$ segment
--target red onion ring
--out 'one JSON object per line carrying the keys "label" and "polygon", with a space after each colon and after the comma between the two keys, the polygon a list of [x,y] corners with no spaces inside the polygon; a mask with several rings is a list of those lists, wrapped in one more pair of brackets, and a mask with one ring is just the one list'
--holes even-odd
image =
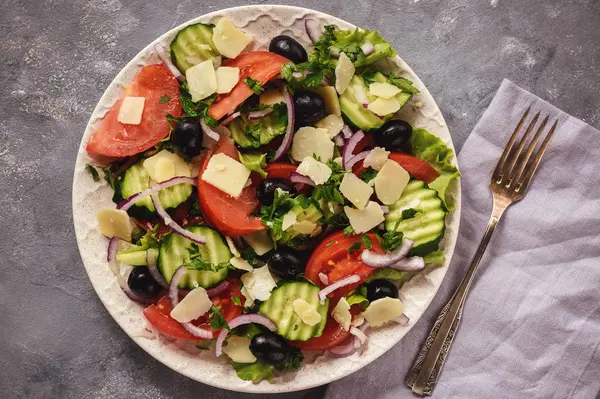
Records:
{"label": "red onion ring", "polygon": [[177,69],[165,52],[163,47],[157,43],[154,48],[160,58],[169,70],[174,76],[177,79],[181,82],[185,81],[185,76]]}
{"label": "red onion ring", "polygon": [[366,150],[351,157],[345,164],[344,168],[347,170],[351,171],[353,166],[358,162],[365,159],[369,154],[371,152],[370,150]]}
{"label": "red onion ring", "polygon": [[394,320],[394,321],[403,326],[404,326],[408,325],[410,320],[407,315],[403,313],[402,315],[395,319]]}
{"label": "red onion ring", "polygon": [[357,349],[361,346],[366,342],[368,338],[364,332],[360,329],[356,327],[350,327],[350,328],[349,332],[358,339],[354,340],[354,345]]}
{"label": "red onion ring", "polygon": [[300,174],[296,172],[292,172],[290,175],[290,179],[293,183],[297,183],[304,184],[312,186],[316,186],[316,184],[308,177]]}
{"label": "red onion ring", "polygon": [[425,268],[425,263],[423,258],[418,256],[411,257],[406,257],[401,259],[389,267],[402,271],[419,271]]}
{"label": "red onion ring", "polygon": [[354,134],[348,125],[344,125],[342,129],[342,134],[343,132],[344,139],[349,139]]}
{"label": "red onion ring", "polygon": [[334,355],[341,357],[349,356],[355,352],[357,348],[356,349],[354,345],[354,341],[355,340],[350,337],[348,339],[339,345],[329,349],[328,352]]}
{"label": "red onion ring", "polygon": [[[253,323],[263,325],[271,331],[275,331],[277,327],[271,320],[264,316],[259,314],[246,314],[237,317],[231,320],[228,324],[231,330],[241,325]],[[223,343],[229,332],[228,330],[222,329],[219,334],[216,341],[215,346],[215,354],[218,358],[222,353],[222,347]]]}
{"label": "red onion ring", "polygon": [[264,110],[249,112],[248,117],[249,119],[254,120],[263,118],[273,112],[273,108],[265,108]]}
{"label": "red onion ring", "polygon": [[228,289],[230,285],[229,281],[225,280],[217,286],[207,290],[208,297],[212,297],[219,294],[224,291]]}
{"label": "red onion ring", "polygon": [[[237,111],[229,116],[219,124],[219,127],[228,125],[230,123],[241,115],[241,112]],[[212,138],[214,138],[211,136],[207,133],[208,136]],[[219,137],[220,139],[220,134]]]}
{"label": "red onion ring", "polygon": [[330,285],[327,286],[320,291],[319,290],[318,295],[319,299],[322,305],[323,304],[327,295],[336,290],[340,288],[360,281],[360,277],[355,274],[343,278]]}
{"label": "red onion ring", "polygon": [[273,162],[277,161],[288,149],[290,146],[292,141],[294,130],[294,102],[292,97],[288,90],[284,88],[283,93],[284,100],[287,108],[287,113],[288,121],[285,135],[279,148],[277,149],[273,158]]}
{"label": "red onion ring", "polygon": [[339,134],[335,136],[333,140],[337,147],[343,147],[345,144],[345,142],[342,136],[342,135]]}
{"label": "red onion ring", "polygon": [[174,232],[198,244],[206,244],[206,238],[196,233],[191,232],[186,230],[174,221],[168,214],[163,207],[161,203],[157,193],[152,193],[151,196],[154,205],[156,209],[157,213],[161,218],[167,227],[168,227]]}
{"label": "red onion ring", "polygon": [[200,119],[200,124],[203,131],[207,136],[216,141],[219,141],[221,137],[220,137],[219,133],[218,133],[212,129],[205,123],[204,118]]}
{"label": "red onion ring", "polygon": [[109,266],[109,270],[116,276],[118,284],[125,294],[131,299],[137,302],[145,303],[150,302],[146,299],[138,296],[132,292],[127,283],[126,279],[121,274],[121,270],[120,263],[116,260],[116,256],[118,249],[119,237],[112,237],[109,242],[107,254],[107,261]]}
{"label": "red onion ring", "polygon": [[319,40],[322,34],[322,29],[321,31],[320,25],[318,21],[314,19],[308,18],[309,19],[305,19],[305,28],[308,36],[312,42],[315,42]]}
{"label": "red onion ring", "polygon": [[190,177],[178,176],[165,181],[158,184],[150,188],[138,193],[134,194],[124,201],[120,203],[117,207],[118,209],[126,211],[132,207],[135,203],[149,195],[156,193],[166,188],[185,183],[190,185],[197,186],[196,179]]}
{"label": "red onion ring", "polygon": [[346,165],[348,161],[352,158],[354,151],[357,145],[366,135],[360,130],[352,135],[344,147],[342,156],[343,160],[344,167],[347,169]]}
{"label": "red onion ring", "polygon": [[364,54],[367,56],[371,54],[372,54],[375,49],[374,45],[368,41],[361,45],[360,47]]}
{"label": "red onion ring", "polygon": [[319,272],[318,276],[321,283],[325,285],[328,285],[328,276],[325,274],[321,272]]}
{"label": "red onion ring", "polygon": [[384,205],[380,205],[380,207],[384,215],[388,214],[389,212],[389,207]]}
{"label": "red onion ring", "polygon": [[400,245],[394,249],[383,254],[379,254],[366,249],[361,254],[361,261],[366,265],[375,268],[390,267],[408,255],[414,244],[413,240],[404,237]]}
{"label": "red onion ring", "polygon": [[157,268],[157,250],[153,248],[149,248],[146,253],[146,259],[148,268],[151,275],[158,284],[165,288],[169,288],[169,285],[164,278]]}

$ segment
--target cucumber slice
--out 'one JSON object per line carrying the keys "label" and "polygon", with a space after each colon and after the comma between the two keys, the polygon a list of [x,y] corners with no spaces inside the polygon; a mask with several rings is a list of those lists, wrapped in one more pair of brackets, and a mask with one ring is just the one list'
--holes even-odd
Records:
{"label": "cucumber slice", "polygon": [[[168,283],[177,269],[189,260],[189,248],[193,245],[191,241],[175,233],[170,233],[162,237],[164,238],[160,248],[158,259],[158,269]],[[219,233],[207,227],[199,226],[187,227],[186,230],[202,235],[206,237],[206,245],[199,245],[200,256],[204,261],[216,264],[229,262],[232,257],[230,250]],[[225,279],[228,273],[228,268],[225,267],[217,272],[207,271],[189,270],[178,287],[185,289],[192,289],[198,286],[208,288],[216,285]]]}
{"label": "cucumber slice", "polygon": [[436,191],[427,187],[425,183],[421,181],[413,180],[407,185],[398,201],[389,207],[390,211],[385,218],[385,226],[388,231],[394,229],[404,210],[410,209],[414,209],[419,212],[412,218],[400,221],[395,231],[401,231],[406,237],[416,241],[410,255],[423,256],[439,248],[439,243],[443,237],[445,230],[445,218],[446,212],[442,202]]}
{"label": "cucumber slice", "polygon": [[199,23],[184,27],[177,35],[171,43],[171,59],[175,66],[184,74],[191,67],[197,63],[191,62],[189,58],[196,58],[203,61],[216,58],[219,54],[213,42],[212,38],[214,25],[210,25]]}
{"label": "cucumber slice", "polygon": [[[114,202],[120,202],[120,199],[126,199],[139,192],[149,188],[150,177],[147,171],[143,166],[143,160],[141,160],[130,167],[125,171],[119,184],[119,189],[120,197]],[[167,209],[175,208],[187,200],[192,193],[193,189],[191,184],[182,183],[159,191],[159,198],[164,208]],[[149,196],[137,202],[128,212],[133,216],[139,216],[143,219],[147,219],[152,217],[155,211],[151,198]],[[114,197],[119,197],[116,192]]]}
{"label": "cucumber slice", "polygon": [[[325,304],[320,304],[318,297],[319,288],[312,284],[305,282],[288,282],[275,289],[272,293],[268,300],[261,304],[259,312],[273,321],[277,326],[277,333],[282,336],[290,340],[297,341],[305,341],[313,337],[320,336],[325,328],[329,306],[329,299],[326,299]],[[306,300],[310,305],[314,307],[321,316],[321,321],[314,326],[310,326],[302,322],[299,316],[294,312],[293,305],[294,300],[300,298]]]}

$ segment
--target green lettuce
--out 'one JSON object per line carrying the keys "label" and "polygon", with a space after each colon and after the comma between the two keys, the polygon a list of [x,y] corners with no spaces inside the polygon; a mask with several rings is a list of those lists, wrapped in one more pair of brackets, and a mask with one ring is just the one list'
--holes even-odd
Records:
{"label": "green lettuce", "polygon": [[396,280],[400,280],[404,278],[407,272],[405,272],[390,268],[379,268],[369,277],[368,281],[379,279]]}
{"label": "green lettuce", "polygon": [[449,210],[453,209],[453,204],[450,198],[447,198],[446,193],[447,188],[452,181],[460,177],[460,173],[457,168],[452,162],[454,154],[453,150],[444,144],[442,140],[425,130],[420,128],[415,128],[410,139],[410,145],[412,154],[421,159],[426,161],[437,170],[440,174],[438,178],[429,184],[429,187],[436,190],[443,202],[445,207]]}
{"label": "green lettuce", "polygon": [[[396,53],[388,42],[374,30],[365,29],[361,30],[357,28],[353,30],[340,30],[336,29],[331,32],[335,38],[332,42],[332,46],[345,53],[353,63],[355,67],[362,67],[373,63],[385,57],[395,57]],[[374,51],[367,55],[362,51],[361,47],[368,42],[374,46]]]}
{"label": "green lettuce", "polygon": [[443,252],[438,250],[439,251],[434,251],[424,256],[424,260],[426,264],[430,264],[443,265],[445,261],[445,257]]}
{"label": "green lettuce", "polygon": [[271,366],[258,361],[251,363],[239,363],[231,361],[231,363],[236,372],[237,375],[240,379],[250,381],[257,383],[263,380],[267,380],[270,381],[273,377],[273,370]]}
{"label": "green lettuce", "polygon": [[267,178],[267,173],[264,168],[266,168],[267,164],[266,159],[267,153],[244,153],[238,152],[239,157],[240,161],[248,170],[258,172],[263,178]]}

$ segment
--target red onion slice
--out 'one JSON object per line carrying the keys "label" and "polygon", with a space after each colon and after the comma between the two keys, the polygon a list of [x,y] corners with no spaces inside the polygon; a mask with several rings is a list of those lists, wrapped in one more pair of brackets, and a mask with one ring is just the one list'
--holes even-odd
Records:
{"label": "red onion slice", "polygon": [[219,294],[228,289],[230,285],[229,281],[225,280],[217,286],[207,290],[208,297],[212,297]]}
{"label": "red onion slice", "polygon": [[399,246],[394,249],[383,254],[374,253],[368,249],[364,250],[361,254],[361,261],[366,265],[373,268],[390,267],[399,261],[407,255],[414,245],[414,241],[405,237]]}
{"label": "red onion slice", "polygon": [[321,272],[319,272],[318,276],[321,283],[325,285],[328,285],[328,276],[325,274]]}
{"label": "red onion slice", "polygon": [[278,149],[277,149],[273,158],[273,162],[277,161],[288,149],[291,145],[294,131],[294,102],[292,97],[288,90],[284,88],[283,93],[284,100],[287,108],[287,114],[288,120],[287,125],[286,132],[283,139],[281,144]]}
{"label": "red onion slice", "polygon": [[[271,331],[275,331],[277,327],[271,320],[266,317],[262,315],[256,314],[247,314],[236,317],[229,322],[228,323],[231,330],[241,325],[253,323],[263,325]],[[221,356],[223,343],[229,332],[228,330],[222,329],[219,334],[216,341],[215,348],[215,354],[217,357]]]}
{"label": "red onion slice", "polygon": [[[218,125],[221,126],[225,126],[232,122],[234,119],[238,118],[241,114],[241,112],[237,111],[229,116]],[[208,137],[214,138],[208,134],[208,133],[206,134],[210,136]],[[220,135],[216,134],[219,136],[220,139]]]}
{"label": "red onion slice", "polygon": [[343,163],[345,167],[347,162],[352,158],[354,151],[357,145],[365,136],[365,135],[360,129],[351,136],[343,150],[342,159],[343,157]]}
{"label": "red onion slice", "polygon": [[198,244],[205,244],[207,239],[203,236],[186,230],[174,221],[168,214],[163,207],[161,203],[157,193],[152,193],[151,196],[154,205],[156,209],[157,213],[161,218],[166,226],[170,228],[174,232]]}
{"label": "red onion slice", "polygon": [[348,356],[352,354],[356,351],[356,349],[354,345],[354,340],[350,337],[345,341],[339,345],[329,349],[328,352],[332,354],[337,356],[342,357]]}
{"label": "red onion slice", "polygon": [[312,186],[316,186],[316,184],[308,177],[300,174],[296,172],[292,172],[290,175],[290,180],[294,183],[306,184]]}
{"label": "red onion slice", "polygon": [[344,168],[349,171],[351,171],[353,166],[360,161],[364,160],[369,154],[371,152],[370,150],[366,150],[351,157],[345,164]]}
{"label": "red onion slice", "polygon": [[403,326],[404,326],[408,325],[410,320],[407,315],[403,313],[402,315],[395,319],[394,320],[394,321]]}
{"label": "red onion slice", "polygon": [[425,268],[425,263],[423,258],[418,256],[411,257],[406,257],[401,259],[389,267],[397,270],[404,271],[419,271]]}
{"label": "red onion slice", "polygon": [[165,288],[169,288],[169,285],[164,278],[157,268],[157,258],[158,254],[156,249],[152,248],[149,248],[146,253],[146,259],[148,268],[151,275],[158,284]]}
{"label": "red onion slice", "polygon": [[350,331],[349,329],[350,334],[354,335],[358,340],[358,346],[356,346],[357,342],[356,341],[354,346],[358,348],[365,343],[368,339],[365,333],[358,328],[354,327],[350,327]]}
{"label": "red onion slice", "polygon": [[339,134],[335,136],[333,140],[337,147],[343,147],[345,144],[345,142],[342,136],[342,135]]}
{"label": "red onion slice", "polygon": [[249,119],[254,120],[263,118],[273,112],[273,108],[265,108],[264,110],[249,112],[248,117]]}
{"label": "red onion slice", "polygon": [[185,76],[177,69],[171,61],[170,57],[168,57],[164,50],[164,49],[161,45],[157,44],[153,47],[157,53],[159,57],[171,72],[174,76],[176,78],[181,82],[185,81]]}
{"label": "red onion slice", "polygon": [[362,45],[360,47],[361,49],[366,56],[372,54],[375,49],[374,45],[368,41],[367,41]]}
{"label": "red onion slice", "polygon": [[206,124],[203,118],[201,119],[200,120],[200,124],[203,131],[207,136],[216,141],[219,141],[221,137],[220,136],[219,134],[207,125]]}
{"label": "red onion slice", "polygon": [[327,286],[320,291],[319,290],[318,297],[322,305],[323,304],[327,295],[336,290],[347,285],[355,283],[360,281],[360,277],[357,275],[350,275],[339,280],[332,284]]}
{"label": "red onion slice", "polygon": [[348,125],[344,125],[342,129],[342,134],[343,132],[344,139],[347,139],[351,138],[354,133],[352,131]]}
{"label": "red onion slice", "polygon": [[307,34],[312,42],[315,42],[319,40],[322,35],[322,31],[320,27],[320,25],[318,21],[314,19],[308,18],[309,19],[305,19],[305,27]]}
{"label": "red onion slice", "polygon": [[140,297],[133,293],[129,287],[127,283],[126,278],[121,275],[121,269],[120,264],[117,260],[116,257],[118,250],[119,237],[112,237],[109,242],[107,254],[107,261],[109,266],[109,270],[116,276],[118,284],[125,294],[131,299],[137,302],[145,303],[149,302],[148,300]]}
{"label": "red onion slice", "polygon": [[134,194],[124,201],[120,203],[117,207],[118,209],[126,211],[132,207],[135,203],[149,195],[156,193],[166,188],[185,183],[190,185],[197,186],[196,179],[189,177],[178,176],[165,181],[158,184],[148,189],[138,193]]}
{"label": "red onion slice", "polygon": [[380,207],[384,215],[388,214],[389,212],[389,207],[384,205],[380,205]]}

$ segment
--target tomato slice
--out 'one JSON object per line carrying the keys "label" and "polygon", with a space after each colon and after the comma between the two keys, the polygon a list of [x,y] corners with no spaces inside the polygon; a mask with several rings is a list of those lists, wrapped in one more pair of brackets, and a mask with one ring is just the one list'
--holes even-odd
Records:
{"label": "tomato slice", "polygon": [[286,63],[291,61],[275,53],[264,51],[256,51],[240,54],[237,58],[225,60],[223,66],[240,68],[240,80],[230,92],[219,97],[211,104],[208,115],[218,120],[227,115],[233,113],[235,109],[254,93],[244,82],[245,77],[251,77],[262,85],[266,84],[268,81],[280,73],[281,67]]}
{"label": "tomato slice", "polygon": [[290,180],[292,173],[296,171],[297,165],[290,164],[286,163],[273,163],[267,165],[265,169],[268,178],[276,178],[281,179]]}
{"label": "tomato slice", "polygon": [[[303,350],[310,351],[323,351],[334,347],[342,343],[352,335],[341,327],[343,326],[338,323],[330,316],[329,316],[324,330],[321,336],[312,338],[302,342],[298,341],[288,341],[291,345]],[[350,311],[353,316],[361,312],[363,310],[359,307],[353,306]]]}
{"label": "tomato slice", "polygon": [[[172,308],[170,300],[168,296],[164,296],[155,304],[151,305],[144,310],[144,314],[150,323],[162,333],[171,337],[184,340],[193,340],[195,341],[200,340],[185,330],[182,325],[170,316]],[[231,298],[235,296],[242,298],[238,282],[233,277],[227,280],[230,284],[227,290],[211,298],[214,305],[220,308],[221,313],[226,321],[230,321],[241,314],[242,307],[234,304]],[[211,329],[206,316],[202,316],[191,323],[206,330],[212,330],[215,336],[221,329]]]}
{"label": "tomato slice", "polygon": [[[202,174],[207,167],[210,157],[207,157],[204,161],[198,177],[198,187],[199,203],[204,217],[208,223],[225,235],[234,237],[246,235],[266,228],[259,219],[249,215],[255,210],[259,204],[256,194],[256,189],[254,184],[244,188],[239,198],[234,198],[222,191],[206,182],[201,179]],[[219,142],[214,153],[223,153],[238,161],[238,153],[232,140],[228,138],[223,138]]]}
{"label": "tomato slice", "polygon": [[[104,117],[88,142],[86,148],[89,155],[98,161],[104,163],[108,160],[130,156],[148,150],[169,134],[170,128],[165,115],[170,114],[177,118],[181,113],[181,107],[178,90],[178,82],[166,66],[159,64],[145,66],[138,74],[135,79],[124,91],[121,97]],[[125,96],[144,97],[145,101],[141,123],[137,125],[125,125],[117,120],[120,107]],[[161,103],[163,96],[168,97],[168,101]]]}
{"label": "tomato slice", "polygon": [[[427,183],[430,183],[439,177],[439,172],[426,162],[412,155],[403,153],[391,152],[388,158],[396,162],[401,166],[412,176],[417,180],[421,180]],[[353,167],[353,172],[359,177],[360,172],[366,169],[363,165],[363,161],[358,161]]]}
{"label": "tomato slice", "polygon": [[[368,279],[375,269],[367,266],[360,259],[361,249],[357,250],[350,254],[348,249],[357,243],[361,243],[361,236],[356,235],[350,236],[344,236],[343,232],[336,232],[324,239],[314,251],[306,266],[305,276],[314,283],[322,287],[324,287],[318,276],[319,272],[327,275],[329,284],[349,275],[355,274],[360,277],[360,281],[343,287],[330,294],[330,297],[339,298],[347,294]],[[372,246],[371,250],[380,253],[384,253],[373,233],[366,234],[371,240]]]}
{"label": "tomato slice", "polygon": [[375,143],[374,141],[373,134],[371,133],[367,133],[357,144],[354,150],[354,154],[357,154],[362,151],[366,148],[371,148],[375,147]]}

